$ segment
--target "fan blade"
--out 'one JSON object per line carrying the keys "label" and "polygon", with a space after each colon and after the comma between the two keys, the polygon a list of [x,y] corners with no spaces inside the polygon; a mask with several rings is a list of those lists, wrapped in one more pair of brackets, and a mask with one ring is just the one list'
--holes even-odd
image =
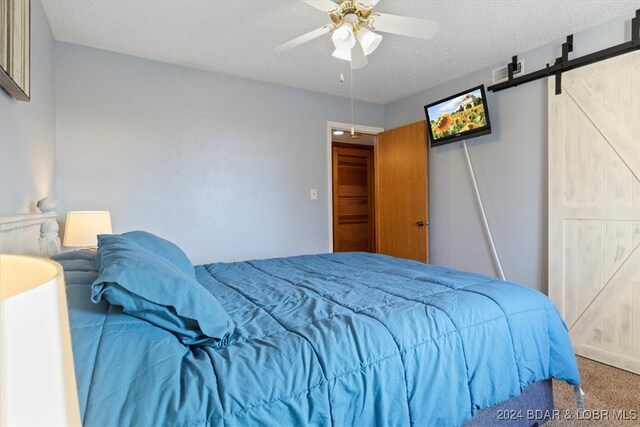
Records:
{"label": "fan blade", "polygon": [[278,53],[283,52],[303,44],[328,33],[332,31],[332,25],[327,25],[307,33],[294,39],[280,45],[274,48],[274,51]]}
{"label": "fan blade", "polygon": [[371,29],[395,34],[427,40],[433,37],[439,29],[439,23],[435,21],[419,19],[420,18],[407,17],[389,14],[382,13],[378,14],[372,14],[372,20]]}
{"label": "fan blade", "polygon": [[330,12],[334,10],[338,7],[338,5],[332,1],[328,0],[301,0],[305,3],[315,8],[324,12]]}

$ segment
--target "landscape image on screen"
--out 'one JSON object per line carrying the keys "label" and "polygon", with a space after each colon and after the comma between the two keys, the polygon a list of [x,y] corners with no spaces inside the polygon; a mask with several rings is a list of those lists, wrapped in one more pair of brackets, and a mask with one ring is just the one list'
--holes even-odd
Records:
{"label": "landscape image on screen", "polygon": [[468,93],[464,94],[428,108],[428,115],[431,120],[430,123],[434,140],[449,136],[467,132],[480,128],[485,127],[487,123],[481,90],[479,88]]}

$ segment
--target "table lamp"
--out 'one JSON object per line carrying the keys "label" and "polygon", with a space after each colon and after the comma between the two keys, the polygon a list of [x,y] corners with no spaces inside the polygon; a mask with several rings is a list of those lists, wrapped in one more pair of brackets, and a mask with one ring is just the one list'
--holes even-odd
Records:
{"label": "table lamp", "polygon": [[94,250],[97,246],[97,235],[102,234],[112,234],[112,229],[110,215],[109,211],[69,211],[67,215],[63,245],[67,247],[83,247],[90,250]]}
{"label": "table lamp", "polygon": [[0,426],[51,426],[80,426],[80,419],[63,273],[61,265],[45,258],[16,255],[0,254]]}

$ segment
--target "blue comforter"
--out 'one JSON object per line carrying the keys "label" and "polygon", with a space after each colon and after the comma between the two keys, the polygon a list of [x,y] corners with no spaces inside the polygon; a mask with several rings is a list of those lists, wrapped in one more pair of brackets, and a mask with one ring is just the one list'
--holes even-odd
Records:
{"label": "blue comforter", "polygon": [[217,297],[237,325],[231,346],[220,349],[183,346],[173,334],[126,314],[113,305],[90,303],[90,285],[97,275],[93,254],[73,251],[56,257],[65,268],[75,364],[84,426],[126,426],[293,425],[374,426],[416,425],[427,426],[459,425],[482,409],[518,395],[528,383],[553,378],[579,384],[576,361],[564,324],[550,300],[535,290],[487,277],[379,255],[356,253],[341,253],[233,263],[219,263],[196,267],[197,280]]}

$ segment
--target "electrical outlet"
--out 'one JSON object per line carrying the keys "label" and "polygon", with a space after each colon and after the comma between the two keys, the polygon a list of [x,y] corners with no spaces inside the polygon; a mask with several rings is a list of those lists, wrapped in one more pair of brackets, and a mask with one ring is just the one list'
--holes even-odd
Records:
{"label": "electrical outlet", "polygon": [[313,188],[311,189],[310,190],[310,199],[313,200],[317,200],[318,196],[317,193],[317,189]]}

